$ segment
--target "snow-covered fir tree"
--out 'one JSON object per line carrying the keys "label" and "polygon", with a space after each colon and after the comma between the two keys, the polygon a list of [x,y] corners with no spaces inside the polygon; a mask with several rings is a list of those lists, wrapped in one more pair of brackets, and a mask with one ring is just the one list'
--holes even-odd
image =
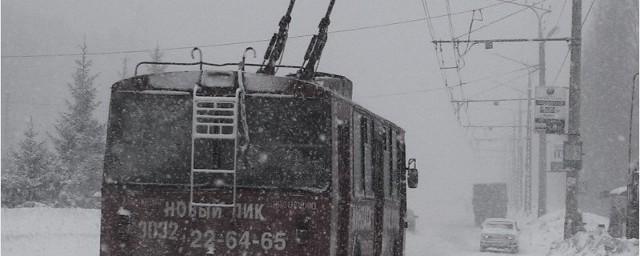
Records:
{"label": "snow-covered fir tree", "polygon": [[8,168],[4,168],[2,178],[2,205],[9,207],[17,206],[26,202],[33,202],[51,205],[55,206],[62,179],[54,169],[54,155],[48,150],[44,141],[38,140],[38,134],[34,127],[32,119],[30,119],[25,130],[23,140],[19,142],[16,149],[11,152],[10,157],[10,163]]}
{"label": "snow-covered fir tree", "polygon": [[89,208],[98,207],[100,201],[97,197],[100,191],[101,177],[103,165],[104,141],[104,126],[92,115],[99,103],[96,99],[96,89],[93,82],[98,75],[91,74],[92,61],[87,58],[87,47],[86,42],[80,46],[81,52],[81,58],[75,61],[76,66],[75,71],[72,75],[73,82],[68,85],[72,97],[67,102],[67,110],[61,114],[55,125],[55,134],[52,138],[59,164],[60,172],[67,177],[59,199],[67,206],[84,207]]}
{"label": "snow-covered fir tree", "polygon": [[[162,58],[164,54],[161,51],[158,44],[156,44],[156,48],[150,53],[151,61],[156,62],[162,62]],[[153,74],[165,72],[167,66],[163,65],[149,65],[148,72]]]}

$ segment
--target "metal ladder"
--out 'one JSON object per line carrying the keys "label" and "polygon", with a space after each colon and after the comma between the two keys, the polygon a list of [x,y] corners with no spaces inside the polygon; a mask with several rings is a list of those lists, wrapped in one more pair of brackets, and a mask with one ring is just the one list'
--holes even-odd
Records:
{"label": "metal ladder", "polygon": [[[236,201],[236,177],[237,157],[238,135],[238,109],[240,88],[236,91],[235,96],[228,97],[210,96],[198,96],[197,89],[197,84],[194,89],[193,100],[192,139],[191,165],[190,182],[190,203],[194,206],[235,207]],[[196,169],[196,140],[211,140],[222,141],[229,140],[233,141],[233,168],[202,168]],[[233,182],[232,187],[232,198],[231,202],[217,201],[211,201],[207,202],[199,201],[194,201],[194,175],[209,175],[215,178],[216,176],[220,177],[232,175]]]}

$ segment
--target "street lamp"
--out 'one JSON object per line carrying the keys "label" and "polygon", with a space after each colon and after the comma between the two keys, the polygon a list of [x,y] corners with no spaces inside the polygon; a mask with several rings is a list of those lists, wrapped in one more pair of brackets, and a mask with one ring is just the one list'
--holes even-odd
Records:
{"label": "street lamp", "polygon": [[627,200],[625,228],[625,232],[626,238],[638,238],[638,161],[632,161],[633,156],[632,151],[633,120],[635,103],[635,89],[639,73],[635,73],[633,77],[630,114],[628,146],[628,161],[629,167],[627,189]]}

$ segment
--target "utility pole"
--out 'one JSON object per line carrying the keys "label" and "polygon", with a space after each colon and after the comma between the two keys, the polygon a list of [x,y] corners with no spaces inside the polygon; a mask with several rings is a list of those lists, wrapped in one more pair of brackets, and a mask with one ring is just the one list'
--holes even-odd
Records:
{"label": "utility pole", "polygon": [[521,140],[522,140],[521,132],[522,124],[522,109],[519,101],[517,112],[514,118],[516,123],[518,127],[514,127],[513,134],[513,163],[511,171],[512,175],[511,184],[513,184],[511,187],[511,194],[510,199],[512,209],[521,209],[520,199],[521,189],[522,168],[521,160],[522,154]]}
{"label": "utility pole", "polygon": [[636,157],[634,160],[633,153],[633,128],[635,100],[636,89],[635,89],[639,73],[635,73],[633,77],[630,114],[628,142],[628,158],[629,168],[627,186],[627,200],[625,230],[626,238],[638,238],[638,161]]}
{"label": "utility pole", "polygon": [[529,73],[527,79],[527,98],[531,100],[527,100],[526,141],[526,146],[525,148],[526,152],[525,168],[523,178],[524,193],[523,194],[523,201],[524,211],[526,215],[530,215],[532,206],[531,201],[531,191],[532,169],[532,113],[532,92],[531,73]]}
{"label": "utility pole", "polygon": [[570,62],[569,112],[568,129],[568,140],[565,144],[564,155],[565,166],[568,170],[566,174],[566,198],[564,230],[564,238],[567,239],[573,236],[583,224],[581,215],[578,211],[578,183],[582,157],[579,127],[580,127],[580,96],[581,52],[582,0],[572,0],[572,24],[570,50],[571,55]]}
{"label": "utility pole", "polygon": [[[540,131],[539,136],[538,176],[538,209],[537,216],[540,217],[546,213],[546,192],[547,188],[546,163],[546,144],[547,146],[546,138],[546,134]],[[538,47],[539,45],[539,67],[538,71],[539,77],[539,87],[546,87],[546,62],[545,45],[545,41],[540,41]],[[539,15],[535,12],[538,17],[538,37],[543,37],[542,26],[542,16],[545,14]]]}
{"label": "utility pole", "polygon": [[[516,186],[517,192],[517,202],[516,209],[522,209],[523,204],[522,199],[522,184],[524,168],[522,139],[522,127],[519,127],[518,130],[518,139],[517,156],[518,162],[516,171],[517,173],[516,177],[517,177],[516,181],[517,187]],[[522,126],[522,106],[521,102],[518,102],[518,126]]]}

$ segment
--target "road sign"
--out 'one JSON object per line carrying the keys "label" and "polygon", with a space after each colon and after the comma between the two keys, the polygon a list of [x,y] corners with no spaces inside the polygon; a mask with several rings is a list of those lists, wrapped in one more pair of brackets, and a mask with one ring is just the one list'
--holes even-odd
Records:
{"label": "road sign", "polygon": [[566,133],[568,113],[568,88],[562,87],[536,87],[535,112],[535,125],[536,131],[551,134],[564,134]]}
{"label": "road sign", "polygon": [[565,142],[564,145],[563,155],[564,157],[564,168],[578,170],[582,168],[582,142]]}
{"label": "road sign", "polygon": [[547,160],[548,166],[547,170],[550,172],[564,172],[568,170],[564,168],[564,145],[562,139],[554,139],[548,138],[547,145]]}

